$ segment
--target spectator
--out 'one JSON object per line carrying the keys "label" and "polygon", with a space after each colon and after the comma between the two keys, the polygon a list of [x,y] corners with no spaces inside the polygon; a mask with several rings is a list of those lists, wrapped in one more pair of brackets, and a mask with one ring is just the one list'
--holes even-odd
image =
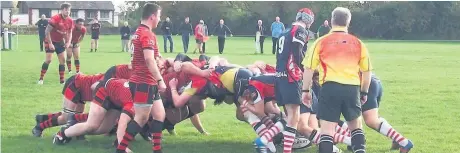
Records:
{"label": "spectator", "polygon": [[195,37],[197,46],[196,47],[193,53],[195,54],[197,49],[199,50],[200,54],[203,54],[202,49],[202,44],[204,40],[205,35],[204,30],[204,21],[202,20],[200,20],[198,25],[195,28]]}
{"label": "spectator", "polygon": [[256,27],[256,34],[255,38],[256,46],[256,54],[258,53],[262,53],[263,55],[263,45],[265,37],[264,35],[266,30],[262,24],[262,20],[258,20],[258,23]]}
{"label": "spectator", "polygon": [[193,32],[192,26],[189,21],[189,17],[186,17],[184,23],[182,23],[182,26],[181,24],[179,31],[180,29],[180,34],[182,35],[182,39],[184,51],[184,53],[187,53],[189,44],[189,38],[190,36]]}
{"label": "spectator", "polygon": [[169,41],[170,45],[170,50],[171,54],[173,51],[173,47],[172,32],[172,26],[173,28],[172,22],[171,22],[169,17],[166,17],[166,19],[162,24],[161,29],[163,33],[164,45],[164,52],[167,53],[167,40]]}
{"label": "spectator", "polygon": [[272,36],[272,53],[275,54],[275,51],[278,50],[279,47],[278,40],[280,36],[285,29],[284,25],[281,21],[280,23],[280,18],[277,16],[271,26]]}
{"label": "spectator", "polygon": [[93,21],[93,22],[91,26],[92,35],[91,36],[91,52],[93,52],[93,48],[96,53],[98,48],[98,43],[100,32],[101,25],[96,18]]}
{"label": "spectator", "polygon": [[[204,30],[203,29],[205,38],[209,38],[208,37],[208,33],[209,35],[207,26],[204,22],[203,26]],[[203,41],[202,48],[203,53],[205,53],[206,48],[206,44],[205,46],[207,39],[204,40],[206,41]]]}
{"label": "spectator", "polygon": [[47,20],[45,15],[43,13],[41,16],[41,19],[34,25],[38,26],[39,35],[40,47],[40,52],[43,52],[43,45],[45,37],[45,30],[48,24],[48,20]]}
{"label": "spectator", "polygon": [[328,23],[328,20],[325,20],[323,24],[318,28],[317,34],[317,38],[321,37],[328,33],[329,33],[329,32],[331,28]]}
{"label": "spectator", "polygon": [[122,43],[122,52],[128,52],[129,48],[128,49],[129,44],[130,34],[131,33],[130,29],[128,25],[128,22],[124,22],[124,26],[120,28],[120,31]]}
{"label": "spectator", "polygon": [[231,35],[229,36],[233,36],[233,35],[229,28],[224,24],[224,20],[222,18],[219,22],[219,26],[218,24],[214,29],[213,34],[218,36],[218,43],[219,53],[222,54],[224,49],[226,36],[227,36],[227,33]]}

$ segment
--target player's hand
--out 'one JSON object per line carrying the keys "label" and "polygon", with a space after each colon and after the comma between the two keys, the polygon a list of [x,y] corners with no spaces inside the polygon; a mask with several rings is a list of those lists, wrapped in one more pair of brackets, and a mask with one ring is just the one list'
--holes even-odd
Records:
{"label": "player's hand", "polygon": [[158,83],[158,91],[160,92],[164,92],[166,89],[167,88],[165,83],[164,80],[159,82]]}
{"label": "player's hand", "polygon": [[66,42],[68,43],[65,43],[65,48],[69,48],[70,46],[70,42]]}
{"label": "player's hand", "polygon": [[361,104],[364,105],[367,101],[367,97],[368,99],[367,94],[368,93],[362,92],[361,92],[360,95]]}
{"label": "player's hand", "polygon": [[302,92],[302,100],[303,104],[310,108],[311,108],[312,104],[312,97],[311,92]]}
{"label": "player's hand", "polygon": [[51,50],[55,50],[55,45],[54,47],[53,43],[49,43],[48,46],[49,44],[49,49]]}
{"label": "player's hand", "polygon": [[[178,81],[175,77],[174,79],[170,80],[169,83],[170,87],[176,87],[177,87]],[[173,88],[171,88],[171,89],[172,89]]]}
{"label": "player's hand", "polygon": [[203,76],[203,77],[208,78],[209,78],[214,70],[214,68],[208,68],[210,69],[202,70],[205,72]]}

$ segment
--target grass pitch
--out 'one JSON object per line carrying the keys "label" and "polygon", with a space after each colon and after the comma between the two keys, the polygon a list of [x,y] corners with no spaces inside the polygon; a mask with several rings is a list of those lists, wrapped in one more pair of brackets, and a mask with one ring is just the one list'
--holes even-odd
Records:
{"label": "grass pitch", "polygon": [[[370,52],[376,75],[382,80],[385,92],[381,104],[380,115],[388,120],[391,125],[406,137],[412,140],[415,145],[412,153],[448,153],[459,152],[456,144],[460,144],[459,113],[460,103],[459,99],[460,85],[460,42],[420,42],[398,41],[365,41]],[[43,138],[36,138],[31,135],[31,129],[35,125],[34,116],[39,113],[57,112],[61,110],[62,97],[61,93],[62,87],[58,82],[58,60],[54,58],[45,77],[44,85],[36,85],[44,58],[44,53],[39,51],[38,36],[20,36],[19,38],[19,46],[12,51],[1,52],[1,94],[2,98],[1,107],[1,138],[2,151],[6,153],[79,153],[83,152],[92,153],[107,153],[115,151],[110,145],[115,137],[97,136],[87,136],[88,142],[74,141],[64,146],[57,146],[52,144],[52,135],[57,132],[58,128],[45,129]],[[164,152],[169,153],[200,153],[204,152],[235,153],[246,153],[253,152],[252,141],[256,136],[248,124],[238,121],[235,117],[235,106],[226,104],[215,106],[208,100],[206,111],[200,114],[204,127],[212,135],[203,137],[196,131],[190,121],[186,120],[176,126],[177,136],[171,136],[165,132],[163,144]],[[105,72],[111,65],[129,62],[130,58],[129,54],[121,52],[120,36],[101,36],[99,49],[97,53],[89,53],[90,38],[86,37],[81,46],[81,69],[83,73],[90,74]],[[235,37],[227,39],[223,57],[227,58],[232,62],[244,65],[251,63],[256,60],[263,60],[269,63],[275,63],[275,57],[271,53],[271,43],[268,38],[265,44],[265,55],[254,55],[254,38],[241,38]],[[389,152],[391,141],[385,137],[368,128],[365,128],[368,152],[375,153]],[[137,153],[146,153],[151,152],[151,144],[137,137],[137,141],[131,143],[130,148]],[[174,36],[174,53],[162,53],[163,56],[172,57],[183,51],[180,36]],[[217,38],[212,38],[206,45],[208,55],[217,55]],[[314,153],[318,149],[313,148],[296,151],[301,152]],[[160,51],[163,52],[163,38],[158,37]],[[191,38],[189,52],[196,46]],[[343,145],[338,145],[343,151],[347,148]]]}

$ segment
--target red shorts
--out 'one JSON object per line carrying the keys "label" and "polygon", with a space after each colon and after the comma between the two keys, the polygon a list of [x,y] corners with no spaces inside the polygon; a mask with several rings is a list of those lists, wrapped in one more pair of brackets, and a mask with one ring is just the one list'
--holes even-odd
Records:
{"label": "red shorts", "polygon": [[64,97],[76,104],[85,104],[85,102],[81,100],[81,94],[78,88],[76,88],[75,83],[75,75],[70,77],[65,81],[65,84],[62,93]]}
{"label": "red shorts", "polygon": [[137,83],[129,82],[129,87],[133,98],[133,102],[137,104],[153,104],[153,101],[162,99],[161,98],[159,93],[157,85],[150,85],[143,83]]}

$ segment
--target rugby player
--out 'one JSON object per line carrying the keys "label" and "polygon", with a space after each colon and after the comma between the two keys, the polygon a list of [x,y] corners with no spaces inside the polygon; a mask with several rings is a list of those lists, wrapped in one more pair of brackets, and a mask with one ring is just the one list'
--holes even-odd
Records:
{"label": "rugby player", "polygon": [[162,153],[161,144],[163,123],[165,116],[165,112],[159,92],[162,92],[167,88],[160,73],[157,63],[157,58],[159,58],[159,54],[156,36],[151,30],[157,27],[160,20],[161,12],[161,6],[151,3],[146,3],[142,9],[142,16],[141,23],[133,36],[132,42],[134,46],[132,63],[133,73],[129,79],[129,86],[132,94],[135,112],[134,119],[129,121],[124,135],[122,139],[118,139],[119,143],[116,152],[125,153],[130,141],[133,139],[133,136],[140,132],[142,128],[147,122],[151,113],[153,120],[151,128],[153,148],[152,149],[154,153]]}
{"label": "rugby player", "polygon": [[314,14],[309,8],[301,8],[296,15],[296,22],[294,22],[291,29],[281,35],[278,42],[280,47],[276,55],[277,59],[276,70],[275,88],[276,100],[279,105],[283,105],[287,112],[287,120],[283,119],[279,121],[264,134],[255,141],[255,142],[258,147],[260,152],[264,152],[264,150],[259,148],[264,148],[269,141],[277,134],[281,132],[283,133],[284,145],[283,143],[284,153],[291,153],[294,140],[296,135],[298,122],[299,122],[301,98],[302,74],[302,68],[301,59],[304,57],[302,49],[308,41],[308,32],[306,29],[310,27],[314,20]]}
{"label": "rugby player", "polygon": [[43,80],[46,73],[48,69],[48,67],[51,62],[52,57],[53,53],[57,54],[59,62],[59,68],[60,84],[64,84],[65,60],[65,49],[69,47],[71,43],[72,31],[74,24],[72,19],[70,18],[71,6],[69,3],[64,3],[60,5],[61,10],[60,13],[50,18],[48,26],[46,27],[45,34],[46,32],[45,45],[46,57],[44,62],[42,65],[41,72],[38,84],[43,84]]}
{"label": "rugby player", "polygon": [[[383,95],[383,88],[380,80],[373,74],[372,74],[371,78],[371,82],[369,88],[367,101],[362,105],[362,111],[365,124],[370,128],[374,129],[374,130],[387,137],[393,141],[391,148],[393,150],[400,149],[400,153],[406,153],[410,151],[414,146],[411,140],[408,139],[394,129],[384,118],[379,116],[378,111],[380,104],[381,99]],[[337,128],[337,133],[349,134],[348,126],[345,122],[341,122],[341,127]],[[351,149],[350,144],[348,149]]]}
{"label": "rugby player", "polygon": [[[42,115],[36,115],[36,126],[32,130],[33,135],[37,137],[41,137],[44,129],[60,125],[66,124],[69,118],[73,118],[78,119],[82,118],[80,121],[84,120],[88,115],[82,114],[84,109],[84,105],[86,101],[92,101],[93,97],[92,91],[95,87],[95,83],[103,78],[104,74],[87,75],[81,74],[77,74],[67,79],[62,92],[63,96],[63,104],[64,108],[62,113],[60,112]],[[72,120],[72,122],[78,122],[78,120]]]}
{"label": "rugby player", "polygon": [[247,66],[247,68],[253,72],[254,76],[262,75],[263,74],[276,73],[276,68],[262,61],[255,61],[254,63]]}
{"label": "rugby player", "polygon": [[117,138],[122,139],[127,124],[132,118],[134,114],[133,104],[131,94],[129,87],[128,80],[122,79],[115,79],[111,78],[113,79],[99,81],[97,86],[95,89],[95,97],[91,104],[87,122],[85,122],[76,124],[69,127],[62,127],[60,131],[54,136],[53,143],[56,144],[63,144],[67,143],[71,141],[72,137],[84,135],[86,134],[95,135],[101,134],[109,132],[116,123],[119,117],[118,124]]}
{"label": "rugby player", "polygon": [[91,25],[91,51],[89,52],[93,52],[93,48],[95,53],[96,52],[97,52],[98,47],[98,43],[100,32],[101,25],[98,21],[97,16],[95,19],[94,17],[93,23]]}
{"label": "rugby player", "polygon": [[66,62],[69,74],[71,74],[72,70],[71,61],[73,55],[76,70],[76,74],[80,72],[80,62],[79,58],[80,52],[80,43],[83,39],[84,37],[86,32],[86,28],[84,26],[84,19],[82,19],[80,18],[75,21],[75,27],[73,28],[72,35],[71,45],[67,49],[67,57]]}

